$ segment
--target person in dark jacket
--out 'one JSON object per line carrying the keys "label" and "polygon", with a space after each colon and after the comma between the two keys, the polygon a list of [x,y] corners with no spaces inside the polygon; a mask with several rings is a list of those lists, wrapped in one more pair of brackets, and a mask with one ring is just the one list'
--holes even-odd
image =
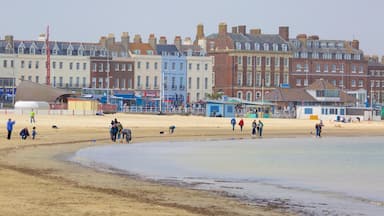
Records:
{"label": "person in dark jacket", "polygon": [[30,136],[29,132],[27,127],[23,128],[20,132],[20,135],[22,139],[25,139],[23,140],[27,139],[28,136]]}
{"label": "person in dark jacket", "polygon": [[7,124],[7,129],[8,133],[7,138],[9,140],[11,139],[11,135],[13,130],[13,126],[15,123],[16,122],[11,120],[13,119],[9,118]]}

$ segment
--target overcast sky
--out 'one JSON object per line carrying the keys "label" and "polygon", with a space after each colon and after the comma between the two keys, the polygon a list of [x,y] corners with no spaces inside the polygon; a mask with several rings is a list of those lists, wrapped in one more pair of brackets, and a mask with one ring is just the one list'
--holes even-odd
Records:
{"label": "overcast sky", "polygon": [[37,39],[38,35],[46,31],[46,26],[50,25],[50,35],[52,40],[66,41],[97,42],[101,36],[113,32],[118,39],[122,32],[129,32],[132,40],[135,34],[141,34],[145,42],[151,32],[158,36],[166,36],[169,42],[173,42],[175,35],[194,38],[196,33],[196,26],[201,22],[204,26],[206,35],[217,32],[219,22],[227,22],[229,32],[232,26],[241,25],[246,25],[248,30],[252,28],[261,28],[263,33],[278,33],[278,26],[289,26],[291,39],[302,32],[308,35],[319,35],[321,39],[337,39],[348,40],[359,39],[360,47],[367,54],[384,55],[384,29],[382,25],[384,21],[384,0],[378,0],[286,0],[193,0],[187,1],[177,0],[41,0],[14,0],[1,2],[0,23],[0,37],[10,34],[16,39],[21,40]]}

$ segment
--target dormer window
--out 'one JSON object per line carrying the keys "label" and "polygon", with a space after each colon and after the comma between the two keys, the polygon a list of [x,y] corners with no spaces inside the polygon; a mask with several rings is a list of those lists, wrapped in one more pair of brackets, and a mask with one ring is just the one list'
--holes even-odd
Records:
{"label": "dormer window", "polygon": [[245,43],[245,48],[246,50],[250,50],[251,48],[250,43],[246,42],[248,43]]}
{"label": "dormer window", "polygon": [[34,55],[35,55],[36,51],[36,48],[34,44],[33,43],[30,47],[29,52],[29,54]]}
{"label": "dormer window", "polygon": [[240,42],[236,42],[236,50],[241,50],[241,43]]}
{"label": "dormer window", "polygon": [[260,44],[259,43],[255,43],[254,45],[254,49],[258,51],[259,49],[260,51]]}
{"label": "dormer window", "polygon": [[95,56],[96,52],[96,51],[93,47],[90,51],[90,56]]}
{"label": "dormer window", "polygon": [[73,52],[73,49],[71,45],[67,48],[67,54],[68,56],[72,56]]}
{"label": "dormer window", "polygon": [[78,56],[83,56],[84,52],[84,50],[83,49],[79,49],[78,52]]}
{"label": "dormer window", "polygon": [[19,45],[18,50],[18,54],[24,54],[24,50],[25,48],[23,43]]}
{"label": "dormer window", "polygon": [[153,55],[153,51],[151,50],[147,50],[147,55]]}
{"label": "dormer window", "polygon": [[288,51],[288,47],[287,44],[282,44],[282,51],[287,52]]}
{"label": "dormer window", "polygon": [[278,44],[274,43],[273,46],[273,51],[278,51]]}
{"label": "dormer window", "polygon": [[263,47],[264,49],[264,51],[269,51],[269,44],[268,43],[264,43]]}

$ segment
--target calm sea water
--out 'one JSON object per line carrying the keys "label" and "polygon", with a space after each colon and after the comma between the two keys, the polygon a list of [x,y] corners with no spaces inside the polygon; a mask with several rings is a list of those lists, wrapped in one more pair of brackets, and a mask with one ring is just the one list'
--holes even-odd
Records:
{"label": "calm sea water", "polygon": [[205,190],[218,190],[223,191],[257,205],[265,205],[269,203],[275,203],[294,212],[305,215],[384,215],[384,137],[361,137],[345,138],[327,137],[319,139],[309,137],[307,138],[271,138],[240,140],[225,140],[182,142],[147,143],[131,145],[108,145],[82,149],[73,156],[72,160],[88,165],[95,165],[106,168],[112,168],[156,180],[187,183],[192,187]]}

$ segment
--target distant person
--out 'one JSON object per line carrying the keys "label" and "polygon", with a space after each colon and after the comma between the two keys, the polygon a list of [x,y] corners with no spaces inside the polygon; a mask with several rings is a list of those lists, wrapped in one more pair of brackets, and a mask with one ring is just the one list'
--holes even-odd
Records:
{"label": "distant person", "polygon": [[19,134],[20,134],[20,135],[23,140],[27,139],[28,136],[30,136],[29,132],[27,127],[26,127],[22,129]]}
{"label": "distant person", "polygon": [[173,134],[176,127],[174,126],[176,125],[171,125],[169,128],[169,133],[172,134]]}
{"label": "distant person", "polygon": [[234,118],[231,119],[232,130],[234,131],[236,123],[236,119]]}
{"label": "distant person", "polygon": [[256,133],[257,123],[255,119],[252,123],[252,135],[256,135]]}
{"label": "distant person", "polygon": [[239,124],[241,132],[242,132],[244,124],[244,120],[242,118],[239,122]]}
{"label": "distant person", "polygon": [[35,139],[36,134],[37,134],[35,125],[32,129],[32,139]]}
{"label": "distant person", "polygon": [[117,125],[115,124],[111,124],[110,131],[110,137],[113,142],[116,142],[116,138],[118,131]]}
{"label": "distant person", "polygon": [[262,137],[263,129],[264,124],[263,123],[260,119],[258,123],[258,128],[259,136]]}
{"label": "distant person", "polygon": [[35,123],[35,113],[33,109],[32,110],[30,113],[30,123]]}
{"label": "distant person", "polygon": [[319,123],[316,123],[315,126],[315,131],[316,137],[319,137],[320,131],[320,127]]}
{"label": "distant person", "polygon": [[13,126],[15,123],[16,122],[11,120],[13,119],[9,118],[7,124],[7,129],[8,133],[7,138],[9,140],[11,139],[11,135],[13,130]]}

